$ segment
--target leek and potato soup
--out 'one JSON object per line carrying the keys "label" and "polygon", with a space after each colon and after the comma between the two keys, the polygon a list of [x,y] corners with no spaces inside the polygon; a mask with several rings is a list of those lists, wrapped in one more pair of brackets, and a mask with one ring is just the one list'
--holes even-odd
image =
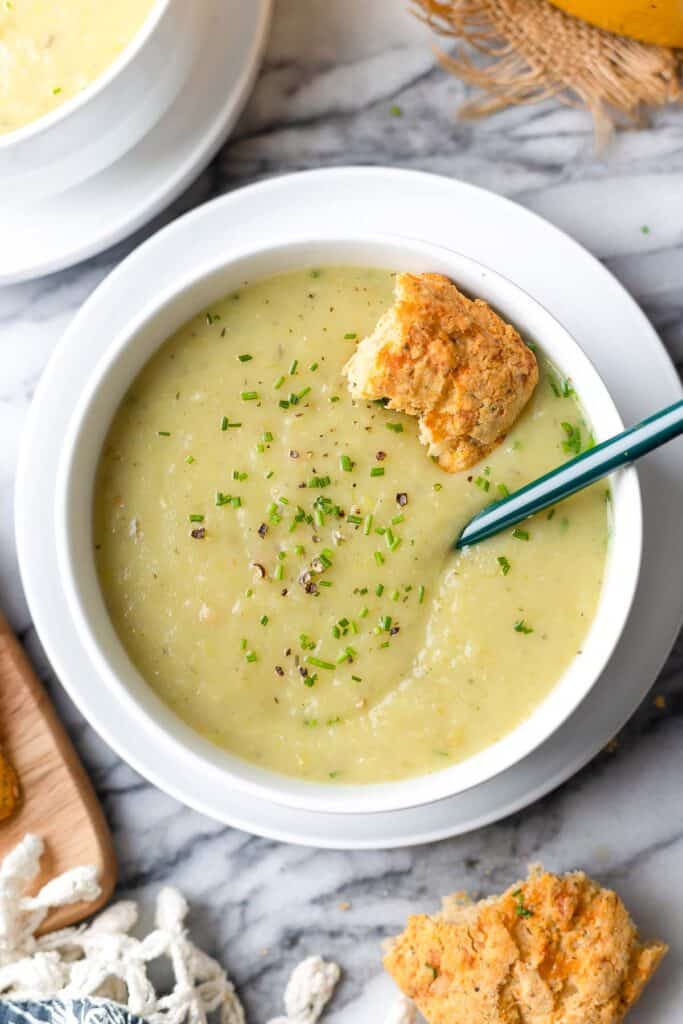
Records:
{"label": "leek and potato soup", "polygon": [[81,91],[102,74],[129,43],[143,23],[153,4],[153,0],[117,0],[110,2],[90,0],[0,0],[0,134],[15,130],[48,113]]}
{"label": "leek and potato soup", "polygon": [[419,442],[415,418],[390,411],[380,402],[352,402],[341,368],[392,301],[392,274],[367,268],[326,267],[286,273],[241,288],[191,320],[161,347],[135,380],[113,419],[100,459],[94,495],[94,545],[101,587],[114,626],[132,661],[155,692],[185,722],[220,747],[265,768],[305,779],[352,783],[394,780],[438,770],[474,754],[511,731],[541,702],[579,651],[596,608],[606,561],[609,491],[598,485],[478,546],[456,553],[452,545],[462,526],[477,511],[593,443],[570,381],[561,379],[538,352],[540,379],[530,402],[504,441],[479,464],[464,473],[448,474],[438,467]]}

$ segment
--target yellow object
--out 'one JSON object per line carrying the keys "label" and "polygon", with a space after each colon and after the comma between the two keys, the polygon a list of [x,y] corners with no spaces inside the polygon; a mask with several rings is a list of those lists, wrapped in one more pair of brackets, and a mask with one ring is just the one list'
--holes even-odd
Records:
{"label": "yellow object", "polygon": [[683,0],[550,0],[553,4],[568,13],[583,19],[603,29],[647,42],[672,47],[683,47]]}

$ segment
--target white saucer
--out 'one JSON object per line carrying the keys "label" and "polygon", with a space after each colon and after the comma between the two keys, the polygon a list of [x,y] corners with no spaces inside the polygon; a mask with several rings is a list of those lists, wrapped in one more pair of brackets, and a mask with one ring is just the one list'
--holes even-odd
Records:
{"label": "white saucer", "polygon": [[625,634],[602,679],[573,716],[545,745],[507,772],[467,793],[420,808],[381,815],[335,815],[293,811],[226,790],[219,777],[174,758],[175,788],[166,783],[164,767],[172,757],[164,740],[119,717],[116,701],[99,683],[65,609],[57,565],[52,515],[60,440],[75,400],[107,341],[123,328],[133,308],[146,302],[150,278],[160,290],[172,286],[178,275],[177,251],[184,252],[184,265],[230,256],[231,238],[240,246],[340,227],[392,232],[399,225],[408,235],[451,246],[495,268],[535,295],[565,324],[588,353],[605,379],[627,424],[681,397],[682,389],[669,358],[641,310],[599,262],[567,236],[533,214],[500,197],[459,182],[426,174],[390,169],[344,168],[285,176],[230,193],[182,217],[137,249],[100,285],[71,324],[44,373],[29,414],[19,465],[16,495],[17,538],[22,576],[34,621],[54,669],[78,706],[101,735],[143,775],[184,802],[206,813],[205,794],[211,790],[214,807],[220,798],[220,820],[248,831],[291,842],[340,848],[392,847],[420,843],[468,831],[514,812],[561,783],[599,751],[635,710],[660,670],[683,618],[683,593],[679,571],[683,534],[683,440],[673,442],[641,463],[645,538],[642,576]]}
{"label": "white saucer", "polygon": [[219,0],[212,4],[211,22],[207,27],[201,53],[183,90],[153,130],[118,162],[78,186],[49,199],[22,207],[0,201],[2,240],[0,247],[0,286],[55,272],[100,252],[141,227],[182,192],[213,157],[236,122],[255,79],[267,37],[272,0]]}

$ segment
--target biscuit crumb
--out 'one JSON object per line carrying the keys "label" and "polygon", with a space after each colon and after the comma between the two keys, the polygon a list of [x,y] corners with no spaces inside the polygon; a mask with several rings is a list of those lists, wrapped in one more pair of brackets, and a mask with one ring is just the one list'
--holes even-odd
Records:
{"label": "biscuit crumb", "polygon": [[351,906],[350,902],[345,901],[338,903],[338,909],[345,912],[350,910]]}

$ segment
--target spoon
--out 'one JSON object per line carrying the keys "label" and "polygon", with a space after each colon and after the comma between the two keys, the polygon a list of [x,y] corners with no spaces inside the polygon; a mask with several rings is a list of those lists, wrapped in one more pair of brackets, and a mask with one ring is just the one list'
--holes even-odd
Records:
{"label": "spoon", "polygon": [[620,466],[630,463],[683,433],[683,400],[680,400],[610,439],[599,444],[559,467],[549,472],[502,499],[489,505],[471,519],[461,532],[455,543],[456,550],[480,542],[518,523],[533,514],[564,499],[604,477]]}

